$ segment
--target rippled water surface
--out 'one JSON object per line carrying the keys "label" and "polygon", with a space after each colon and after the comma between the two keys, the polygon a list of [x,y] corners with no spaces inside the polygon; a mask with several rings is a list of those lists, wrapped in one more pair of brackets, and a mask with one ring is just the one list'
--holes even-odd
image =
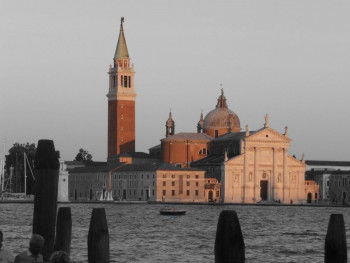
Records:
{"label": "rippled water surface", "polygon": [[[347,232],[347,241],[349,245],[350,208],[274,206],[222,206],[200,205],[181,205],[171,206],[172,208],[188,210],[186,215],[177,217],[159,215],[159,211],[164,205],[136,204],[70,204],[73,219],[71,256],[74,262],[87,262],[87,237],[92,208],[99,207],[104,207],[106,211],[110,237],[110,252],[111,262],[214,262],[214,248],[216,228],[219,214],[221,210],[233,209],[237,212],[240,221],[246,247],[246,262],[323,262],[323,249],[330,213],[343,213]],[[4,233],[4,245],[16,254],[26,249],[31,232],[33,204],[0,204],[0,228]]]}

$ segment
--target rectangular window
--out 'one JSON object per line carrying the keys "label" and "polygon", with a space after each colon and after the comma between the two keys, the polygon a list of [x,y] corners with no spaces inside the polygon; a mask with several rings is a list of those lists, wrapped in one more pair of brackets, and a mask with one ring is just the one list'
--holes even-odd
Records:
{"label": "rectangular window", "polygon": [[121,87],[123,87],[123,74],[121,77]]}
{"label": "rectangular window", "polygon": [[194,177],[197,179],[200,177],[197,175]]}
{"label": "rectangular window", "polygon": [[172,181],[172,186],[175,186],[175,181]]}
{"label": "rectangular window", "polygon": [[199,191],[197,190],[195,190],[195,195],[198,196]]}
{"label": "rectangular window", "polygon": [[172,196],[176,195],[175,194],[175,190],[172,190]]}
{"label": "rectangular window", "polygon": [[175,178],[175,175],[173,173],[172,178]]}
{"label": "rectangular window", "polygon": [[152,191],[152,196],[156,195],[155,194],[155,191],[153,189]]}
{"label": "rectangular window", "polygon": [[197,181],[196,184],[197,188],[199,185],[199,183]]}
{"label": "rectangular window", "polygon": [[130,89],[131,85],[131,76],[128,76],[128,86]]}
{"label": "rectangular window", "polygon": [[163,186],[166,186],[166,181],[163,181]]}
{"label": "rectangular window", "polygon": [[186,193],[187,196],[191,195],[190,194],[190,190],[187,190]]}
{"label": "rectangular window", "polygon": [[190,182],[188,180],[186,183],[186,186],[190,186]]}
{"label": "rectangular window", "polygon": [[166,190],[163,190],[163,196],[167,195],[166,194]]}

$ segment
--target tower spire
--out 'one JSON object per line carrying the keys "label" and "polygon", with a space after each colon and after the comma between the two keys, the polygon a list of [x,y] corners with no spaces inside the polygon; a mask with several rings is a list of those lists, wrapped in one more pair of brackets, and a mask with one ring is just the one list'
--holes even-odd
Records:
{"label": "tower spire", "polygon": [[128,51],[124,34],[123,24],[124,22],[124,17],[122,17],[121,20],[120,28],[120,32],[117,46],[114,58],[115,61],[121,59],[130,59],[129,56]]}

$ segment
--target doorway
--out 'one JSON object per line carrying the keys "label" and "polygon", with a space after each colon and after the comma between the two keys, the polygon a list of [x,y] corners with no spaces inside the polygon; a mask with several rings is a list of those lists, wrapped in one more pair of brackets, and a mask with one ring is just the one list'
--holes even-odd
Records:
{"label": "doorway", "polygon": [[261,180],[260,183],[260,196],[262,200],[268,200],[268,180]]}
{"label": "doorway", "polygon": [[126,200],[126,189],[123,189],[123,199]]}
{"label": "doorway", "polygon": [[77,189],[75,189],[75,200],[77,200]]}
{"label": "doorway", "polygon": [[213,192],[211,191],[209,191],[208,198],[208,202],[212,202],[213,200]]}
{"label": "doorway", "polygon": [[311,203],[312,201],[312,194],[310,193],[308,193],[307,198],[307,203]]}
{"label": "doorway", "polygon": [[93,198],[93,193],[91,188],[90,191],[90,202]]}

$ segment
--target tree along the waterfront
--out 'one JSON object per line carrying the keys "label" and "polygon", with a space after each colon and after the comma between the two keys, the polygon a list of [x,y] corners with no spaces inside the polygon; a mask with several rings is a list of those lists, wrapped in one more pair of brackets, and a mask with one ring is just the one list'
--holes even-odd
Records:
{"label": "tree along the waterfront", "polygon": [[[36,147],[35,143],[30,143],[14,143],[12,147],[9,149],[8,154],[4,157],[6,158],[5,163],[5,191],[15,193],[24,193],[24,175],[26,169],[27,181],[27,189],[26,194],[34,194],[35,170],[34,164],[34,160],[36,152]],[[27,158],[26,163],[26,167],[24,167],[24,152]],[[57,158],[60,158],[60,152],[56,151]]]}
{"label": "tree along the waterfront", "polygon": [[92,157],[92,155],[87,151],[82,148],[80,148],[79,151],[74,160],[77,161],[79,161],[85,163],[89,163],[93,162]]}
{"label": "tree along the waterfront", "polygon": [[36,152],[36,147],[34,143],[31,144],[27,142],[26,144],[14,143],[12,147],[8,150],[8,155],[6,155],[5,166],[6,175],[5,176],[5,191],[9,192],[13,192],[20,193],[24,192],[24,169],[25,171],[24,162],[24,152],[27,157],[26,163],[27,185],[27,194],[33,194],[34,179],[31,173],[31,169],[35,175],[34,160]]}

